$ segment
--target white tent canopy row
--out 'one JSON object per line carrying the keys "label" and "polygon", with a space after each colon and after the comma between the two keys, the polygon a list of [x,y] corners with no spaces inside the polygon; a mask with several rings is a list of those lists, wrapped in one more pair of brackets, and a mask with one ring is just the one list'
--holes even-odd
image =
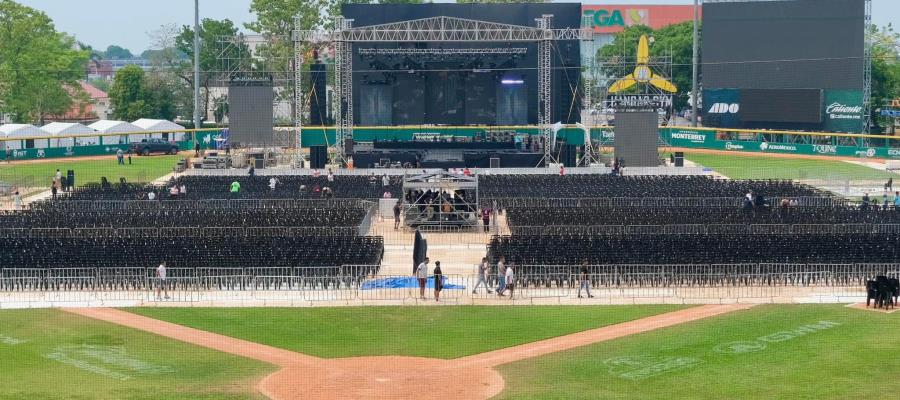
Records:
{"label": "white tent canopy row", "polygon": [[[184,132],[176,132],[186,128],[170,121],[151,119],[140,119],[132,123],[123,121],[101,120],[87,126],[75,123],[52,122],[42,127],[26,124],[10,124],[0,125],[0,149],[19,150],[29,148],[38,148],[101,145],[101,136],[87,136],[94,133],[109,134],[122,133],[123,135],[102,136],[102,144],[123,144],[140,141],[149,138],[160,138],[171,141],[182,141],[185,137]],[[14,140],[20,137],[24,140]]]}
{"label": "white tent canopy row", "polygon": [[[47,132],[33,125],[27,124],[7,124],[3,125],[0,125],[0,139],[10,139],[30,137],[41,136],[48,136]],[[22,149],[22,141],[12,140],[3,142],[6,145],[2,147],[9,150],[17,150]],[[35,140],[32,148],[46,148],[50,145],[47,140]]]}

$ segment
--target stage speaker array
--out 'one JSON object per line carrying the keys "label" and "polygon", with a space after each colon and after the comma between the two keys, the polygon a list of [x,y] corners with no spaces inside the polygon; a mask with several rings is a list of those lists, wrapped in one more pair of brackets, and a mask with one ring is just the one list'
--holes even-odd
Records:
{"label": "stage speaker array", "polygon": [[310,162],[311,168],[316,169],[323,169],[327,163],[327,150],[326,146],[310,146]]}
{"label": "stage speaker array", "polygon": [[674,155],[674,163],[676,167],[683,167],[684,165],[684,152],[675,152]]}
{"label": "stage speaker array", "polygon": [[327,125],[329,122],[327,115],[326,72],[326,64],[322,63],[310,64],[309,81],[309,90],[304,93],[305,97],[308,96],[309,100],[310,124],[314,126],[321,125]]}

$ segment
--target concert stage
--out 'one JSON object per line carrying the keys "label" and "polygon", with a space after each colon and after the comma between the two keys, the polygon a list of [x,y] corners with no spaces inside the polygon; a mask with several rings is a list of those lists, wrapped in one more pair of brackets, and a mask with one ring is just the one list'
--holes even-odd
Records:
{"label": "concert stage", "polygon": [[[387,168],[392,167],[437,168],[474,168],[505,167],[527,168],[541,165],[544,155],[541,144],[536,141],[462,141],[445,140],[380,141],[356,144],[353,151],[354,165],[360,168]],[[493,158],[495,165],[490,164]]]}

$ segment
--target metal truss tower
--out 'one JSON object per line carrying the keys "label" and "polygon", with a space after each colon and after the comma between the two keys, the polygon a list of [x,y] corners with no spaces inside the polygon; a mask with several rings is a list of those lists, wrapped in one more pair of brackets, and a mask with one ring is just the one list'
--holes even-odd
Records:
{"label": "metal truss tower", "polygon": [[871,0],[865,0],[865,21],[864,25],[866,30],[865,34],[864,55],[864,76],[863,99],[863,133],[870,133],[872,122],[872,102],[871,98],[872,84],[872,54],[873,40],[872,36],[874,27],[872,23],[872,4]]}
{"label": "metal truss tower", "polygon": [[541,18],[535,19],[538,27],[544,34],[538,44],[538,123],[541,134],[544,139],[544,162],[549,164],[554,161],[551,150],[554,144],[551,141],[551,126],[552,122],[551,105],[551,49],[553,37],[551,29],[551,21],[552,15],[543,14]]}

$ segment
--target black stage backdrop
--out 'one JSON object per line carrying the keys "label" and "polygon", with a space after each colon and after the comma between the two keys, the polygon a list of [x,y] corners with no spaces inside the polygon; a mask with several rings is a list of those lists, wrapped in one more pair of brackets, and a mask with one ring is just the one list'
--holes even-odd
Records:
{"label": "black stage backdrop", "polygon": [[[390,125],[438,124],[451,125],[537,124],[537,46],[533,43],[430,43],[354,43],[353,69],[354,123],[361,125],[379,125],[390,119]],[[553,14],[553,28],[579,28],[581,20],[581,8],[579,3],[557,4],[536,4],[346,4],[342,9],[344,17],[354,20],[352,26],[357,27],[433,17],[444,16],[534,27],[536,18],[544,14]],[[578,41],[560,41],[552,50],[552,69],[553,122],[573,123],[580,121],[580,47]],[[359,55],[360,48],[394,48],[398,47],[480,48],[493,47],[526,48],[526,55],[468,55],[435,57],[379,56]],[[392,112],[386,117],[372,115],[370,111],[377,110],[388,101]],[[389,85],[390,95],[379,88],[370,92],[363,88],[372,85]],[[379,94],[390,99],[376,99]],[[502,84],[503,79],[513,83]]]}

